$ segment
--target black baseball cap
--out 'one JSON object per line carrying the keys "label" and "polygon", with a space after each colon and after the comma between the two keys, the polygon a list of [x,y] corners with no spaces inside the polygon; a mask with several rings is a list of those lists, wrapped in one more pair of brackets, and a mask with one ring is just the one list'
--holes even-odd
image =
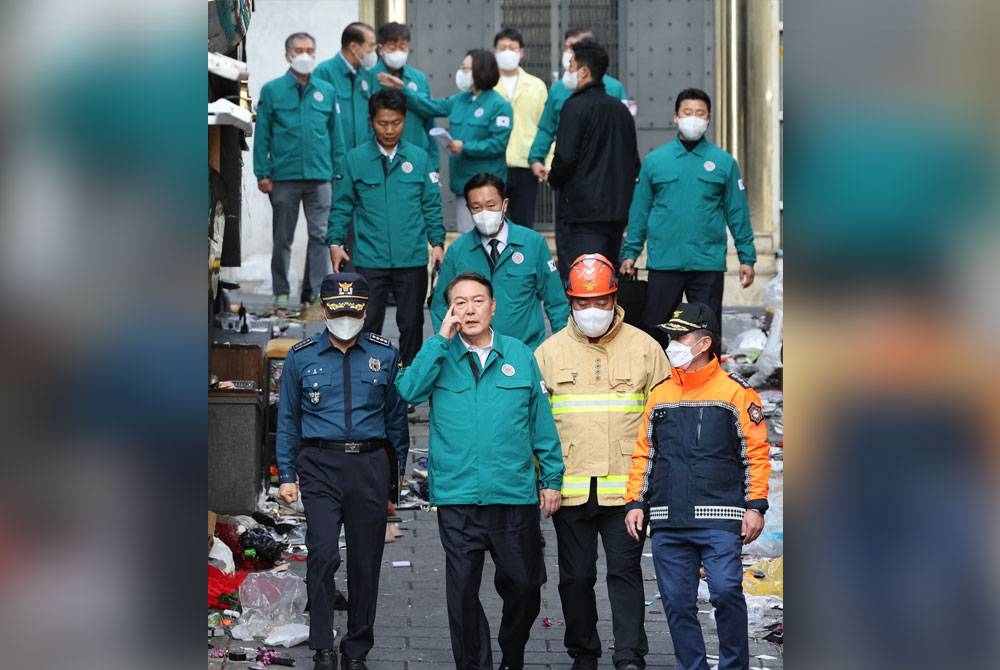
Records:
{"label": "black baseball cap", "polygon": [[657,325],[658,328],[672,335],[680,335],[702,329],[708,330],[714,334],[719,335],[721,330],[718,319],[713,310],[703,303],[682,303],[672,314],[671,318],[664,323]]}
{"label": "black baseball cap", "polygon": [[352,312],[360,314],[366,310],[369,293],[369,288],[366,280],[362,275],[355,273],[333,273],[326,276],[323,280],[320,292],[320,298],[326,308],[333,312]]}

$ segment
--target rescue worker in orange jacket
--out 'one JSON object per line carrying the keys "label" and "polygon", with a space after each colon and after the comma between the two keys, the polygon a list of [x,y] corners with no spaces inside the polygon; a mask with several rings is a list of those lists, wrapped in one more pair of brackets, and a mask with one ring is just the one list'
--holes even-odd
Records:
{"label": "rescue worker in orange jacket", "polygon": [[760,396],[744,379],[724,371],[711,350],[720,330],[717,316],[703,303],[681,304],[668,321],[657,326],[672,337],[666,352],[672,368],[671,376],[649,392],[628,478],[626,530],[640,545],[646,518],[650,521],[653,561],[679,670],[707,670],[705,645],[697,615],[698,569],[704,564],[719,637],[719,670],[749,669],[747,608],[742,589],[741,546],[756,540],[764,526],[770,470],[769,447]]}
{"label": "rescue worker in orange jacket", "polygon": [[607,580],[615,644],[613,658],[616,669],[642,670],[649,647],[644,630],[644,590],[641,566],[642,543],[629,538],[624,527],[626,476],[648,391],[670,373],[666,357],[659,344],[645,332],[624,323],[624,311],[617,303],[617,280],[614,266],[601,254],[588,254],[578,257],[570,266],[568,295],[573,311],[566,328],[554,334],[536,349],[535,356],[550,397],[566,468],[562,486],[562,507],[552,516],[557,536],[560,575],[559,589],[566,625],[564,641],[575,670],[595,669],[603,648],[597,630],[598,615],[594,593],[598,535],[603,542],[607,563]]}

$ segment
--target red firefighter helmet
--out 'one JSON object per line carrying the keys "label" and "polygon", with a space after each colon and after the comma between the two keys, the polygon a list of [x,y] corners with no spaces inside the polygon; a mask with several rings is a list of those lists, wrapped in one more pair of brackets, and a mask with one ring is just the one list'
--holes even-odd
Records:
{"label": "red firefighter helmet", "polygon": [[617,292],[617,278],[615,269],[607,258],[600,254],[583,254],[576,258],[571,265],[569,271],[569,288],[566,293],[571,297],[584,298],[605,296]]}

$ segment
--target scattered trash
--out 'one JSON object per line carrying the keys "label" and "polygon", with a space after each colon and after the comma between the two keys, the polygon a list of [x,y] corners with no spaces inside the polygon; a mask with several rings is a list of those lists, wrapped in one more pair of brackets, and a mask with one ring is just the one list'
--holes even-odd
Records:
{"label": "scattered trash", "polygon": [[302,578],[292,572],[274,573],[255,573],[248,575],[240,586],[239,595],[243,611],[242,624],[250,634],[256,637],[267,635],[274,628],[292,623],[308,624],[308,617],[304,613],[307,601],[307,594],[305,584]]}
{"label": "scattered trash", "polygon": [[771,631],[763,637],[766,641],[776,644],[783,644],[783,622],[778,622],[766,628]]}
{"label": "scattered trash", "polygon": [[213,537],[211,546],[209,550],[208,557],[209,562],[219,568],[224,574],[229,575],[234,574],[236,570],[232,550],[224,542]]}
{"label": "scattered trash", "polygon": [[247,653],[244,651],[238,650],[234,650],[229,652],[228,659],[232,661],[247,661]]}
{"label": "scattered trash", "polygon": [[648,606],[652,606],[655,602],[655,600],[645,600],[645,606],[650,607]]}
{"label": "scattered trash", "polygon": [[751,362],[757,361],[768,340],[767,334],[760,328],[752,328],[738,334],[733,341],[733,347],[729,353],[734,356],[744,356]]}
{"label": "scattered trash", "polygon": [[276,538],[271,530],[263,526],[257,526],[246,531],[239,537],[240,543],[244,550],[244,556],[257,559],[272,565],[280,560],[283,546]]}
{"label": "scattered trash", "polygon": [[277,646],[281,646],[287,648],[298,645],[308,640],[309,634],[309,626],[305,624],[292,623],[273,628],[270,633],[264,641],[266,645]]}
{"label": "scattered trash", "polygon": [[411,567],[411,562],[407,560],[398,560],[392,562],[392,567],[396,568],[399,567]]}
{"label": "scattered trash", "polygon": [[242,623],[230,629],[230,636],[237,640],[244,641],[254,641],[254,635]]}
{"label": "scattered trash", "polygon": [[239,588],[248,573],[240,571],[228,576],[215,566],[211,564],[207,566],[208,572],[207,584],[208,588],[208,608],[223,610],[239,606]]}
{"label": "scattered trash", "polygon": [[762,596],[771,595],[783,598],[783,557],[764,559],[755,563],[744,571],[743,588],[745,594]]}

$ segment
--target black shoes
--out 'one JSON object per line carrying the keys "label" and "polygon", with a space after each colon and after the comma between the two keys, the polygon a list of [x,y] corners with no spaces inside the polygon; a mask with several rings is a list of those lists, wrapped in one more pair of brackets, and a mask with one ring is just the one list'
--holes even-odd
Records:
{"label": "black shoes", "polygon": [[635,661],[624,661],[620,663],[615,665],[615,670],[644,670],[644,666]]}
{"label": "black shoes", "polygon": [[345,655],[342,655],[342,670],[369,670],[364,659],[355,659],[349,658]]}
{"label": "black shoes", "polygon": [[596,657],[587,655],[580,655],[575,658],[571,670],[597,670],[598,666]]}
{"label": "black shoes", "polygon": [[316,651],[313,657],[314,663],[313,670],[337,670],[337,655],[335,651],[331,649],[321,649]]}

